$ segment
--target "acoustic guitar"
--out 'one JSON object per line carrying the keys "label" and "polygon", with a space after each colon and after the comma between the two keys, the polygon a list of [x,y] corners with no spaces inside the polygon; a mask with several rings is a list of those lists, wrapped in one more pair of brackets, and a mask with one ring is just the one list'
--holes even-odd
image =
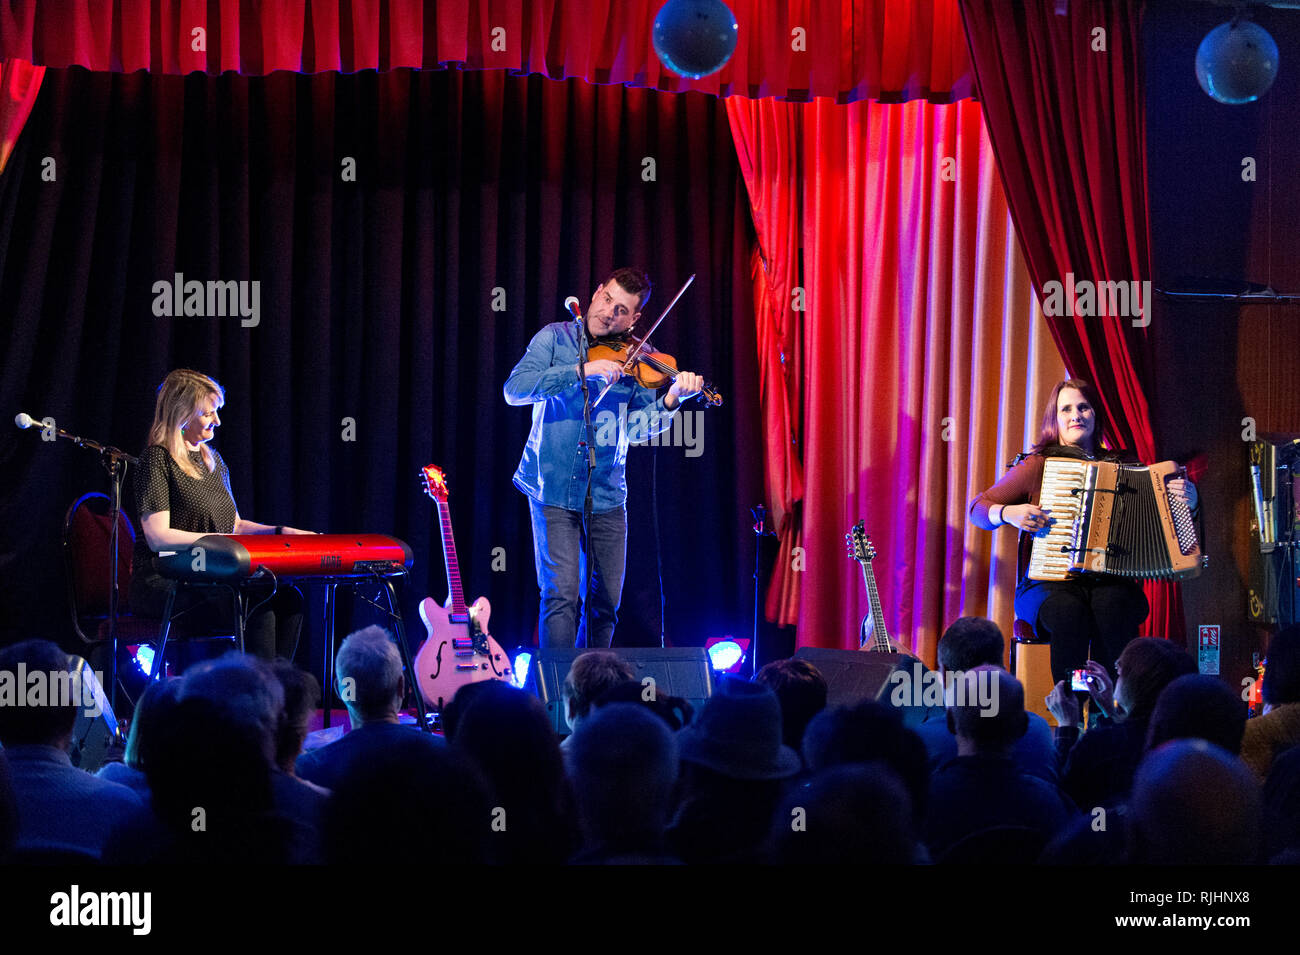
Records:
{"label": "acoustic guitar", "polygon": [[890,637],[887,631],[872,565],[876,552],[874,546],[865,534],[863,521],[859,521],[845,536],[849,557],[861,565],[870,607],[869,613],[863,618],[860,628],[860,649],[866,651],[903,654],[914,657],[911,651]]}

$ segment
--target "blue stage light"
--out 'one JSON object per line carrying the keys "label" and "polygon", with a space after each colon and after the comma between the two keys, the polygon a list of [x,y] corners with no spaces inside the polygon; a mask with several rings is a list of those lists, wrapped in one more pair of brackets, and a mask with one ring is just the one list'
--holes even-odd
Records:
{"label": "blue stage light", "polygon": [[152,676],[152,670],[155,653],[154,649],[148,645],[140,645],[137,649],[134,655],[134,660],[146,677]]}
{"label": "blue stage light", "polygon": [[513,669],[513,675],[512,679],[513,685],[520,689],[524,688],[532,658],[532,654],[527,651],[520,651],[515,657],[512,665]]}
{"label": "blue stage light", "polygon": [[707,640],[705,646],[712,668],[719,673],[737,673],[745,660],[750,640],[744,638],[737,640],[727,636],[720,638],[711,638]]}

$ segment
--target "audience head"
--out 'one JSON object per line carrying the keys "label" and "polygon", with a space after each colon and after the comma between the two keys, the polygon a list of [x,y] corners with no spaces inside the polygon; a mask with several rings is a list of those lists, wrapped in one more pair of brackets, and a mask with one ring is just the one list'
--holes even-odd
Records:
{"label": "audience head", "polygon": [[219,843],[232,833],[244,831],[245,822],[272,809],[271,768],[266,753],[265,731],[257,722],[235,715],[237,711],[203,695],[187,695],[177,700],[164,693],[154,704],[156,725],[141,741],[141,755],[155,813],[170,831],[216,856],[227,850]]}
{"label": "audience head", "polygon": [[805,660],[790,658],[770,662],[762,667],[755,676],[754,681],[771,689],[777,696],[781,711],[784,743],[798,751],[808,723],[826,707],[828,688],[825,678],[813,664]]}
{"label": "audience head", "polygon": [[619,684],[606,690],[593,703],[595,710],[614,703],[629,703],[639,705],[655,714],[674,732],[689,724],[694,714],[694,707],[683,698],[663,693],[657,688],[652,692],[648,685],[634,679]]}
{"label": "audience head", "polygon": [[564,862],[575,848],[576,825],[572,817],[572,799],[556,735],[543,705],[536,697],[501,681],[483,681],[458,719],[452,745],[471,758],[483,774],[500,807],[504,809],[509,821],[503,837],[505,862]]}
{"label": "audience head", "polygon": [[801,766],[798,754],[783,742],[780,705],[775,694],[765,686],[734,678],[722,678],[694,721],[679,733],[678,742],[681,759],[729,778],[743,780],[772,780],[788,778],[798,772]]}
{"label": "audience head", "polygon": [[930,773],[924,744],[919,735],[904,725],[902,715],[892,707],[869,700],[850,707],[839,707],[823,711],[810,723],[803,742],[803,751],[806,765],[816,773],[839,765],[881,762],[889,766],[907,788],[917,820],[924,815]]}
{"label": "audience head", "polygon": [[149,681],[136,704],[131,720],[123,760],[125,764],[136,770],[144,771],[143,741],[156,733],[168,709],[168,704],[173,704],[179,699],[182,682],[178,677]]}
{"label": "audience head", "polygon": [[486,680],[464,684],[457,690],[452,699],[445,703],[440,713],[440,723],[445,739],[449,742],[454,741],[459,729],[461,718],[479,694],[488,689],[494,681]]}
{"label": "audience head", "polygon": [[286,772],[293,773],[296,760],[308,733],[311,717],[320,703],[321,697],[319,684],[311,674],[284,659],[278,659],[270,664],[273,675],[279,680],[284,696],[284,713],[276,735],[276,764]]}
{"label": "audience head", "polygon": [[493,807],[486,785],[476,768],[452,747],[429,748],[418,739],[404,739],[368,757],[363,771],[341,779],[326,805],[320,833],[326,863],[354,866],[354,871],[400,871],[414,860],[436,872],[445,866],[487,863],[492,861],[493,837]]}
{"label": "audience head", "polygon": [[1266,669],[1261,692],[1264,703],[1273,707],[1300,701],[1300,624],[1294,624],[1271,636],[1267,649]]}
{"label": "audience head", "polygon": [[938,644],[937,661],[941,672],[963,672],[981,666],[1002,666],[1005,652],[1005,641],[997,624],[986,618],[974,616],[964,616],[954,621],[945,631]]}
{"label": "audience head", "polygon": [[1300,746],[1294,746],[1281,753],[1273,762],[1263,788],[1262,794],[1265,816],[1265,832],[1269,847],[1268,856],[1271,860],[1280,853],[1289,851],[1294,853],[1300,850]]}
{"label": "audience head", "polygon": [[643,707],[625,702],[601,707],[581,722],[570,744],[568,761],[587,847],[626,852],[652,851],[658,848],[670,813],[678,769],[675,737],[661,719]]}
{"label": "audience head", "polygon": [[1146,749],[1151,750],[1171,740],[1195,738],[1206,740],[1234,755],[1239,755],[1246,725],[1246,706],[1237,693],[1213,675],[1187,674],[1172,681],[1159,696],[1148,727]]}
{"label": "audience head", "polygon": [[401,655],[389,634],[380,627],[372,625],[350,634],[343,642],[337,654],[335,665],[340,695],[348,709],[353,725],[374,721],[395,721],[400,707],[405,687]]}
{"label": "audience head", "polygon": [[1117,679],[1115,687],[1115,701],[1123,711],[1125,719],[1145,719],[1150,716],[1162,691],[1176,678],[1196,672],[1196,662],[1183,649],[1171,641],[1157,638],[1141,637],[1135,639],[1125,646],[1116,663]]}
{"label": "audience head", "polygon": [[958,742],[959,754],[1003,755],[1009,752],[1028,729],[1028,718],[1024,708],[1024,693],[1022,685],[1008,672],[997,666],[980,666],[962,672],[960,678],[952,682],[947,691],[946,708],[949,727]]}
{"label": "audience head", "polygon": [[1261,844],[1261,793],[1252,772],[1235,756],[1203,740],[1185,740],[1166,743],[1146,755],[1136,772],[1129,808],[1130,862],[1137,864],[1174,865],[1250,864],[1257,861]]}
{"label": "audience head", "polygon": [[[7,747],[22,745],[47,745],[67,749],[82,700],[74,682],[68,656],[52,641],[35,639],[21,642],[0,650],[0,745]],[[41,674],[46,697],[44,705],[26,705],[33,700],[28,694],[30,675]]]}
{"label": "audience head", "polygon": [[635,678],[634,670],[621,656],[610,650],[597,649],[584,652],[575,658],[564,681],[562,691],[566,720],[571,730],[576,730],[578,723],[589,715],[595,700],[612,687]]}
{"label": "audience head", "polygon": [[180,692],[180,699],[202,698],[225,710],[234,721],[250,727],[260,735],[267,760],[274,762],[277,736],[284,711],[284,691],[267,664],[247,654],[229,653],[215,659],[205,661],[189,669],[183,677]]}
{"label": "audience head", "polygon": [[779,864],[910,864],[916,861],[917,841],[913,832],[913,810],[907,789],[893,770],[879,761],[860,765],[850,764],[835,766],[815,775],[809,783],[790,792],[773,818],[774,861]]}

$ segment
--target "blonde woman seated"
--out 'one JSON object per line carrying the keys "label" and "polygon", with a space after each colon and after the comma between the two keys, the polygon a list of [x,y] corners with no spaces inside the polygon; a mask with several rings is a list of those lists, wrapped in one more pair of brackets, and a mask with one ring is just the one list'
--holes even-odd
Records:
{"label": "blonde woman seated", "polygon": [[[141,534],[136,538],[130,596],[133,613],[162,617],[171,583],[159,574],[153,561],[159,552],[181,550],[206,534],[306,534],[312,532],[289,527],[260,524],[240,516],[230,486],[229,469],[218,452],[209,445],[220,422],[218,411],[224,405],[225,391],[214,379],[190,369],[172,370],[158,389],[154,418],[133,479]],[[301,629],[303,600],[296,588],[281,586],[266,603],[257,603],[271,591],[267,582],[265,592],[252,594],[253,612],[246,625],[245,645],[248,652],[265,659],[293,656]],[[173,633],[194,636],[233,632],[235,609],[234,595],[226,588],[179,586],[173,610]]]}

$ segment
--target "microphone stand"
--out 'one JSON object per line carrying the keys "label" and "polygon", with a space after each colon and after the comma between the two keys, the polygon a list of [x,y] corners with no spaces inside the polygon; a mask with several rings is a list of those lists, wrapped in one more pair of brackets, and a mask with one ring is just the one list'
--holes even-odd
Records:
{"label": "microphone stand", "polygon": [[583,396],[584,443],[586,450],[586,484],[582,526],[583,540],[582,545],[587,551],[584,567],[584,578],[582,596],[583,614],[582,629],[585,644],[589,646],[591,638],[590,623],[590,591],[593,557],[591,549],[590,530],[593,513],[592,482],[595,468],[594,433],[591,416],[592,402],[585,372],[589,347],[586,321],[575,306],[575,318],[579,331],[579,360],[577,369]]}
{"label": "microphone stand", "polygon": [[118,649],[117,624],[119,601],[119,527],[121,511],[121,491],[127,467],[138,463],[138,459],[118,448],[72,434],[54,426],[51,430],[59,437],[69,440],[75,445],[98,453],[101,463],[108,473],[112,488],[110,516],[111,581],[109,595],[109,636],[110,654],[108,680],[109,686],[109,701],[113,714],[117,713],[117,663]]}
{"label": "microphone stand", "polygon": [[766,508],[762,503],[751,508],[755,538],[754,600],[753,623],[753,638],[751,656],[751,680],[756,672],[759,653],[761,600],[762,540],[765,536],[777,536],[775,532],[768,527]]}

